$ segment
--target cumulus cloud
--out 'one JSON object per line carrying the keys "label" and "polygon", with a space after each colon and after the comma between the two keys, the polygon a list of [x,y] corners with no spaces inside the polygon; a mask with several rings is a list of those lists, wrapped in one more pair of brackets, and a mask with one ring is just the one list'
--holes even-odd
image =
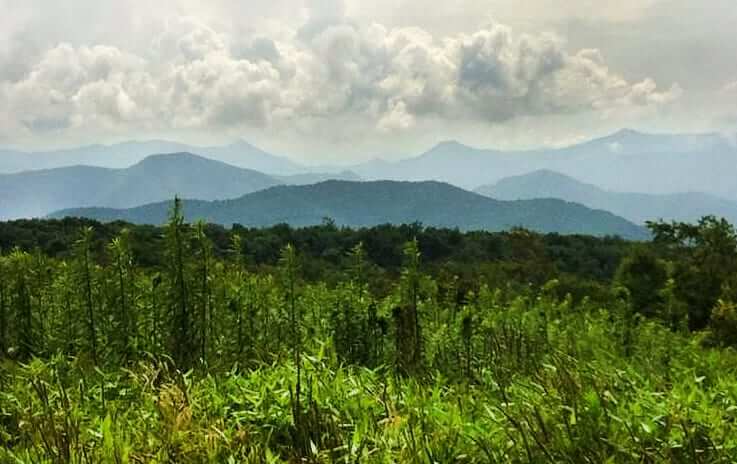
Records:
{"label": "cumulus cloud", "polygon": [[8,119],[15,120],[16,124],[35,132],[63,129],[75,125],[83,125],[90,119],[104,120],[111,123],[135,117],[134,110],[137,100],[144,96],[145,82],[152,79],[143,72],[145,62],[141,58],[112,47],[101,45],[75,48],[68,44],[60,44],[42,54],[40,59],[22,79],[2,82],[2,94]]}
{"label": "cumulus cloud", "polygon": [[387,29],[379,25],[363,28],[345,23],[330,25],[312,36],[307,43],[312,68],[307,79],[313,89],[322,89],[317,95],[331,95],[319,100],[325,113],[369,110],[382,128],[387,128],[387,121],[403,120],[406,128],[416,119],[428,115],[444,117],[476,119],[492,122],[504,121],[516,117],[551,113],[608,110],[612,108],[663,105],[677,99],[682,90],[676,85],[662,91],[651,78],[632,83],[609,69],[600,53],[595,50],[584,50],[575,54],[568,53],[560,40],[553,37],[524,35],[517,37],[504,25],[492,24],[476,32],[438,40],[422,29],[414,28]]}
{"label": "cumulus cloud", "polygon": [[408,130],[424,118],[463,120],[493,124],[522,116],[614,110],[621,108],[665,106],[682,94],[677,84],[663,90],[650,78],[632,83],[610,68],[598,50],[568,51],[560,38],[546,35],[515,34],[511,28],[495,22],[474,31],[439,38],[420,28],[388,28],[379,24],[358,24],[346,18],[340,2],[324,0],[313,3],[306,25],[274,38],[262,34],[238,35],[220,30],[192,16],[173,17],[159,24],[147,50],[128,50],[125,46],[56,44],[39,54],[36,60],[0,74],[0,119],[4,132],[25,131],[32,134],[77,129],[124,131],[128,129],[182,129],[257,128],[307,119],[331,122],[349,118],[381,133]]}

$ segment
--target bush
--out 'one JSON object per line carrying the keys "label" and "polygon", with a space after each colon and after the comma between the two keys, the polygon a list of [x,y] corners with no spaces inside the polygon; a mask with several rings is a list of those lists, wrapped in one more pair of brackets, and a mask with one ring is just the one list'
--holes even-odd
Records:
{"label": "bush", "polygon": [[727,301],[719,299],[716,305],[712,311],[711,320],[711,327],[713,336],[716,342],[724,346],[737,346],[737,305],[731,301]]}

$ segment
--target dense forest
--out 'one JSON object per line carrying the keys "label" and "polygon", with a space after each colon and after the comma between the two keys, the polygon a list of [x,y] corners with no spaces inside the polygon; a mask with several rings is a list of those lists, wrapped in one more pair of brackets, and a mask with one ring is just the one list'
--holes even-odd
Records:
{"label": "dense forest", "polygon": [[539,234],[522,229],[495,233],[429,228],[416,224],[348,230],[326,219],[322,225],[297,229],[284,225],[261,229],[186,223],[178,201],[163,228],[77,219],[12,221],[0,224],[0,451],[0,462],[68,463],[187,462],[439,463],[566,462],[733,462],[737,447],[737,233],[728,222],[707,216],[697,223],[648,223],[653,239],[641,242],[573,235]]}

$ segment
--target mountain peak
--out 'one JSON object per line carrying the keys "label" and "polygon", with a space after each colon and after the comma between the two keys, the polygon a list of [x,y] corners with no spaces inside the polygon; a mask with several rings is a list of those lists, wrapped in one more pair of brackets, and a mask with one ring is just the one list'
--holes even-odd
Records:
{"label": "mountain peak", "polygon": [[135,166],[140,166],[149,165],[155,163],[166,163],[178,161],[213,161],[189,152],[177,152],[175,153],[165,153],[155,154],[147,156],[136,164]]}
{"label": "mountain peak", "polygon": [[432,151],[440,149],[441,150],[462,149],[466,149],[471,148],[455,140],[443,140],[436,144],[431,150]]}
{"label": "mountain peak", "polygon": [[239,138],[232,142],[227,146],[231,147],[236,148],[253,149],[256,149],[257,147],[245,140],[241,138]]}
{"label": "mountain peak", "polygon": [[426,157],[429,156],[438,156],[442,157],[454,155],[466,154],[477,151],[477,150],[454,140],[446,140],[438,143],[429,150],[425,152],[422,156]]}
{"label": "mountain peak", "polygon": [[646,135],[645,133],[629,128],[623,128],[612,134],[612,137],[625,137],[642,136]]}
{"label": "mountain peak", "polygon": [[[496,184],[479,187],[477,191],[485,192],[492,191],[496,189],[514,189],[533,190],[541,194],[540,198],[549,197],[557,198],[558,194],[550,192],[556,192],[562,189],[582,189],[588,192],[594,192],[599,189],[594,186],[580,181],[568,175],[548,169],[541,169],[519,175],[511,176],[501,179]],[[547,192],[543,194],[539,192]]]}
{"label": "mountain peak", "polygon": [[505,179],[521,179],[525,178],[530,179],[537,181],[542,180],[554,180],[562,182],[581,183],[572,177],[562,173],[549,169],[540,169],[528,173],[517,176],[511,176]]}
{"label": "mountain peak", "polygon": [[524,174],[522,175],[537,176],[549,176],[564,177],[568,177],[566,175],[556,171],[550,169],[544,168],[540,169],[539,169],[529,172],[528,174]]}
{"label": "mountain peak", "polygon": [[639,143],[646,143],[656,139],[655,135],[628,128],[623,128],[609,135],[591,141],[583,144],[584,146],[588,144],[596,144],[602,142],[610,144]]}

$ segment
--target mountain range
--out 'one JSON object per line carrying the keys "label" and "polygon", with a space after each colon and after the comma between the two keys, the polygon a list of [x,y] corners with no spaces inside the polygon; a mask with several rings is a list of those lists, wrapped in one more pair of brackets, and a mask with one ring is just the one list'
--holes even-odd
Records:
{"label": "mountain range", "polygon": [[[327,216],[341,226],[364,227],[387,223],[396,224],[418,222],[428,226],[458,228],[464,230],[501,230],[519,226],[542,232],[575,233],[597,235],[615,235],[635,239],[648,238],[645,229],[610,213],[555,199],[499,201],[443,183],[430,181],[422,182],[375,181],[371,182],[326,181],[316,184],[301,186],[278,186],[245,195],[237,199],[218,201],[184,200],[184,214],[189,221],[203,220],[228,226],[237,223],[248,226],[268,226],[280,223],[301,226],[320,224]],[[128,209],[92,208],[65,210],[54,213],[50,217],[79,216],[106,221],[123,220],[135,223],[163,224],[166,220],[171,206],[171,200]]]}
{"label": "mountain range", "polygon": [[228,145],[204,147],[187,145],[175,142],[159,140],[143,141],[144,142],[133,141],[110,145],[93,145],[70,149],[41,152],[27,152],[11,150],[0,150],[0,173],[16,173],[24,171],[48,169],[80,165],[113,168],[125,168],[141,161],[150,155],[158,153],[195,153],[201,156],[239,167],[276,175],[302,174],[308,169],[284,157],[271,154],[241,140]]}
{"label": "mountain range", "polygon": [[693,222],[706,215],[713,215],[725,218],[733,223],[737,223],[737,203],[711,195],[697,192],[689,192],[670,194],[657,194],[627,193],[608,191],[593,185],[581,182],[569,176],[547,170],[539,170],[525,175],[508,177],[494,184],[480,187],[475,192],[501,200],[553,198],[579,203],[592,208],[606,210],[636,223],[641,224],[648,220],[656,220],[660,219]]}
{"label": "mountain range", "polygon": [[0,175],[0,219],[10,219],[24,217],[40,217],[59,209],[90,206],[124,208],[171,199],[176,195],[204,200],[236,198],[248,193],[283,184],[308,184],[331,179],[358,180],[357,175],[347,171],[335,174],[308,173],[285,176],[271,176],[254,170],[244,169],[188,153],[175,153],[150,156],[128,168],[116,169],[86,166],[76,166]]}
{"label": "mountain range", "polygon": [[[575,231],[594,230],[591,225],[564,224],[565,220],[580,221],[580,215],[566,212],[565,208],[556,207],[564,216],[558,223],[543,211],[536,210],[538,199],[559,199],[607,211],[637,224],[653,219],[693,221],[709,213],[737,222],[737,150],[729,138],[716,134],[647,134],[631,130],[623,130],[608,136],[562,148],[517,151],[475,149],[455,141],[442,142],[421,155],[396,161],[374,160],[348,167],[324,166],[320,168],[302,166],[284,157],[272,155],[243,141],[220,147],[194,147],[166,141],[135,142],[40,153],[0,152],[0,189],[0,219],[44,216],[54,211],[93,207],[127,209],[168,201],[175,196],[202,201],[231,200],[275,186],[316,184],[329,179],[350,181],[347,188],[333,188],[333,195],[345,194],[350,199],[361,199],[351,207],[361,210],[362,202],[384,197],[387,201],[401,201],[375,192],[362,199],[358,180],[429,181],[451,184],[501,200],[536,200],[532,203],[513,203],[523,210],[493,219],[478,217],[458,203],[452,205],[459,211],[447,225],[468,228],[506,224],[529,225],[540,230]],[[273,220],[301,223],[290,200],[281,206],[275,202],[272,217],[260,210],[254,213],[256,223],[269,223]],[[318,214],[324,201],[317,195],[315,208],[302,204],[309,222],[327,216],[347,217],[346,225],[359,225],[365,216],[351,217],[346,210],[329,207],[326,214]],[[390,222],[397,220],[420,220],[431,225],[440,223],[437,217],[426,214],[389,214],[393,205],[388,205],[375,216]],[[227,224],[232,218],[243,219],[236,210],[220,218]],[[531,210],[543,215],[538,224],[526,215]],[[497,204],[493,211],[494,215],[506,210]],[[375,184],[398,190],[397,184]],[[457,200],[460,194],[444,192]],[[156,156],[149,153],[177,151]],[[72,161],[89,164],[68,166]],[[595,233],[611,233],[605,227]],[[474,205],[480,200],[465,198]],[[218,202],[207,207],[224,207]]]}
{"label": "mountain range", "polygon": [[188,152],[236,166],[272,175],[309,174],[317,169],[333,174],[348,170],[367,180],[407,180],[412,181],[435,180],[470,189],[494,183],[504,178],[543,169],[558,172],[611,191],[665,194],[698,191],[737,201],[737,146],[732,138],[715,133],[697,134],[647,134],[626,128],[610,135],[561,148],[547,148],[519,151],[474,148],[455,141],[442,142],[418,156],[409,156],[397,161],[374,160],[356,165],[311,167],[301,165],[283,156],[274,155],[242,141],[219,147],[199,147],[164,141],[130,142],[113,145],[96,145],[60,151],[30,153],[6,150],[0,152],[0,174],[75,165],[84,165],[113,168],[125,168],[154,153]]}
{"label": "mountain range", "polygon": [[730,139],[718,134],[675,135],[667,134],[648,134],[626,129],[611,135],[563,148],[516,151],[489,150],[473,148],[454,141],[442,142],[419,156],[394,162],[376,160],[349,168],[365,179],[421,180],[436,180],[446,182],[469,189],[494,183],[506,177],[515,176],[543,169],[559,172],[608,190],[661,194],[700,191],[737,201],[737,149]]}

